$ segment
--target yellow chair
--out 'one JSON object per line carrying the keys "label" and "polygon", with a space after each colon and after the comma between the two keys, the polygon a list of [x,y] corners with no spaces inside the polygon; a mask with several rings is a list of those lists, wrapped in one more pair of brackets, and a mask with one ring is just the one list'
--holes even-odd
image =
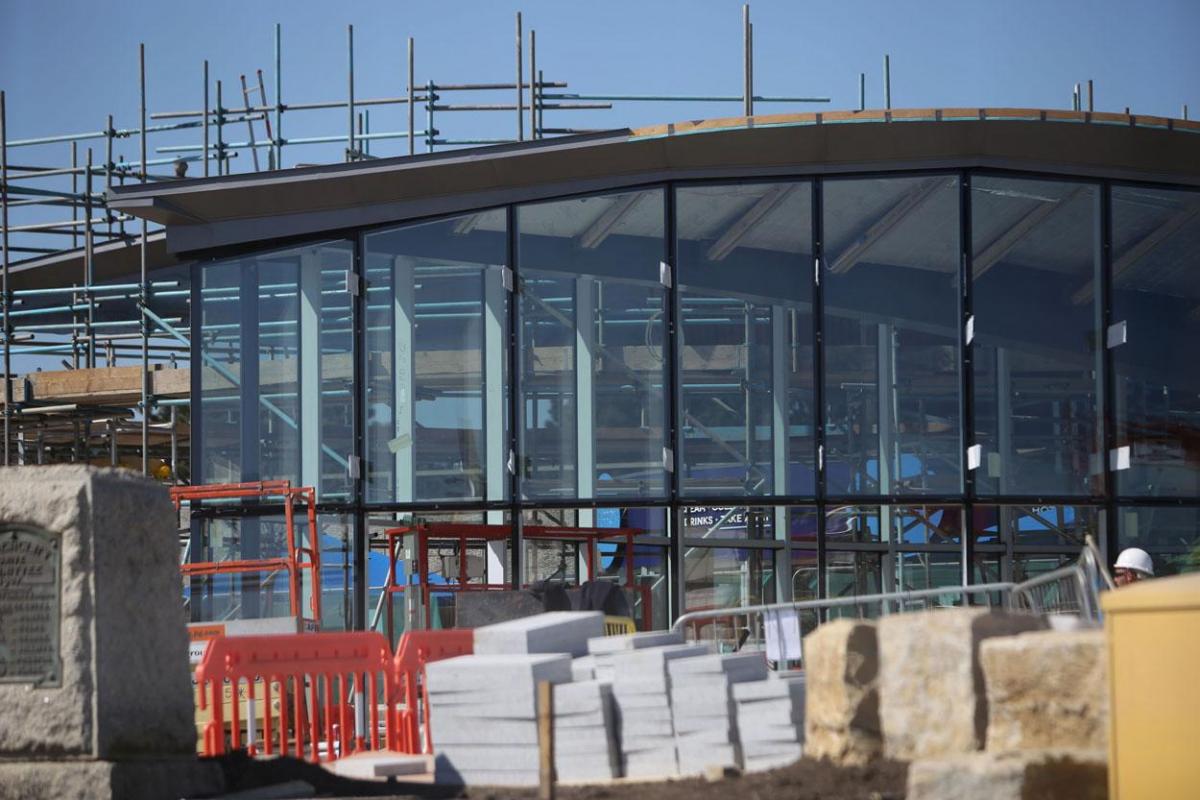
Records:
{"label": "yellow chair", "polygon": [[609,636],[637,633],[636,625],[633,619],[629,617],[619,616],[605,616],[604,621],[605,631],[604,635]]}

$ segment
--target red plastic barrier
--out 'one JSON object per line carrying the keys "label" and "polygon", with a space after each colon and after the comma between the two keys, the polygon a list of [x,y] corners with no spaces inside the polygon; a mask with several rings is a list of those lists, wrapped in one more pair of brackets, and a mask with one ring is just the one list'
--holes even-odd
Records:
{"label": "red plastic barrier", "polygon": [[[391,654],[385,637],[376,632],[353,632],[262,636],[218,637],[210,641],[196,673],[201,710],[212,706],[212,720],[205,726],[203,748],[205,755],[220,755],[226,751],[224,687],[230,685],[237,699],[241,683],[247,685],[246,698],[256,702],[256,681],[262,679],[262,753],[292,755],[315,762],[330,761],[361,750],[380,750],[395,739],[391,712],[385,711],[385,734],[379,736],[379,699],[386,701],[396,695]],[[246,748],[252,755],[260,752],[256,741],[242,742],[241,700],[230,703],[230,749]],[[358,696],[367,708],[368,727],[356,736],[354,699]],[[275,701],[280,705],[277,716],[273,708]]]}
{"label": "red plastic barrier", "polygon": [[[425,666],[430,662],[473,653],[473,629],[448,629],[427,631],[409,631],[402,636],[393,664],[394,673],[393,685],[398,691],[389,705],[395,709],[395,724],[391,729],[395,736],[389,740],[389,748],[407,753],[432,753],[432,745],[427,684],[425,678]],[[420,731],[420,720],[425,722],[425,736],[423,742]]]}

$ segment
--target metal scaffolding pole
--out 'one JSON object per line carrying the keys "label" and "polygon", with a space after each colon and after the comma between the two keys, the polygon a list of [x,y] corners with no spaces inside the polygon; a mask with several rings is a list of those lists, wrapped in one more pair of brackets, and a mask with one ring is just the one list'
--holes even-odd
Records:
{"label": "metal scaffolding pole", "polygon": [[[142,415],[142,470],[144,475],[149,475],[149,424],[150,420],[149,321],[143,312],[149,308],[149,292],[147,251],[148,221],[142,217],[140,229],[140,275],[139,302],[141,330],[141,398],[140,402]],[[142,182],[147,182],[146,101],[145,62],[145,48],[143,42],[139,46],[139,68],[140,90],[139,116],[140,122],[140,151]]]}
{"label": "metal scaffolding pole", "polygon": [[[105,189],[107,193],[112,187],[113,155],[113,139],[114,133],[113,118],[111,114],[107,116],[107,124],[105,134],[106,145],[105,158]],[[105,202],[105,214],[107,222],[107,232],[109,236],[113,236],[113,214]]]}
{"label": "metal scaffolding pole", "polygon": [[530,123],[529,127],[531,139],[538,139],[537,113],[538,105],[538,97],[536,49],[536,31],[531,29],[529,36],[530,68],[530,76],[531,86],[529,110],[530,114]]}
{"label": "metal scaffolding pole", "polygon": [[282,156],[283,137],[282,130],[282,115],[283,111],[282,94],[281,49],[281,25],[276,22],[275,29],[274,45],[275,65],[275,122],[274,133],[275,165],[276,169],[282,169],[283,165]]}
{"label": "metal scaffolding pole", "polygon": [[225,173],[224,165],[225,163],[225,148],[223,138],[223,128],[224,112],[222,103],[223,99],[222,94],[222,81],[218,79],[215,83],[216,89],[216,107],[215,111],[216,143],[215,147],[217,163],[217,174],[221,175]]}
{"label": "metal scaffolding pole", "polygon": [[891,110],[891,92],[890,69],[890,56],[885,53],[883,66],[884,88],[884,93],[885,109]]}
{"label": "metal scaffolding pole", "polygon": [[354,91],[354,56],[353,25],[347,25],[347,78],[348,82],[347,125],[347,138],[346,161],[352,161],[356,160],[355,139],[355,114]]}
{"label": "metal scaffolding pole", "polygon": [[522,87],[523,79],[522,30],[522,14],[517,11],[516,16],[516,101],[517,123],[517,137],[518,141],[524,140],[523,124],[524,120],[523,109],[523,91]]}
{"label": "metal scaffolding pole", "polygon": [[3,465],[10,466],[10,431],[13,399],[11,373],[11,349],[12,327],[10,315],[9,271],[8,218],[8,182],[6,104],[5,92],[0,89],[0,252],[2,259],[2,279],[0,279],[0,308],[3,318],[0,334],[3,339],[3,379],[4,383],[3,448]]}
{"label": "metal scaffolding pole", "polygon": [[414,53],[415,45],[413,37],[408,37],[408,84],[407,88],[408,110],[408,147],[410,156],[415,154],[415,96]]}
{"label": "metal scaffolding pole", "polygon": [[750,10],[747,3],[743,8],[743,116],[753,116],[752,39],[752,26],[750,20]]}
{"label": "metal scaffolding pole", "polygon": [[203,65],[203,112],[202,116],[203,142],[203,151],[202,164],[204,178],[209,176],[209,64],[208,60],[204,60]]}
{"label": "metal scaffolding pole", "polygon": [[93,337],[93,327],[95,320],[95,302],[92,290],[94,274],[94,244],[92,210],[93,176],[93,151],[89,146],[86,158],[87,169],[85,181],[85,212],[84,255],[84,283],[87,311],[85,331],[87,338],[85,363],[88,368],[95,368],[95,341]]}

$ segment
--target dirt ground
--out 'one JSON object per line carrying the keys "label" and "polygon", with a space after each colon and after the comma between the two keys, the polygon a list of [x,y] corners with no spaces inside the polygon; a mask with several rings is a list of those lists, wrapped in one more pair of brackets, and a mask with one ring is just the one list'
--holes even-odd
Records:
{"label": "dirt ground", "polygon": [[[903,800],[907,769],[905,764],[883,761],[861,768],[836,767],[825,761],[803,759],[793,765],[782,769],[715,781],[696,779],[650,783],[622,783],[614,785],[558,788],[557,797],[563,800],[633,800],[637,798],[654,798],[658,800],[846,800]],[[530,800],[537,797],[537,792],[472,788],[465,795],[473,800]]]}
{"label": "dirt ground", "polygon": [[[777,770],[712,781],[697,779],[644,783],[616,783],[605,785],[557,788],[559,800],[639,800],[644,797],[659,800],[863,800],[903,800],[908,766],[902,763],[882,761],[861,768],[837,767],[823,761],[803,759],[792,766]],[[422,798],[462,797],[471,800],[535,800],[538,791],[479,787],[464,789],[406,784],[351,781],[339,778],[319,767],[289,758],[257,762],[240,753],[220,758],[226,776],[228,792],[258,788],[290,781],[302,780],[313,786],[317,797],[359,798],[365,797]]]}

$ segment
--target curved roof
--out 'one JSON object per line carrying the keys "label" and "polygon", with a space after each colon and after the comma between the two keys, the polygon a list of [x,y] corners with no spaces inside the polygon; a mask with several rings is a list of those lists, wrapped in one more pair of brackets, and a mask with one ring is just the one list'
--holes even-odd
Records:
{"label": "curved roof", "polygon": [[1200,186],[1200,122],[1103,113],[1021,109],[925,109],[794,114],[707,120],[372,161],[117,188],[111,191],[110,206],[167,226],[167,249],[180,253],[341,229],[664,180],[826,174],[888,170],[978,167]]}

